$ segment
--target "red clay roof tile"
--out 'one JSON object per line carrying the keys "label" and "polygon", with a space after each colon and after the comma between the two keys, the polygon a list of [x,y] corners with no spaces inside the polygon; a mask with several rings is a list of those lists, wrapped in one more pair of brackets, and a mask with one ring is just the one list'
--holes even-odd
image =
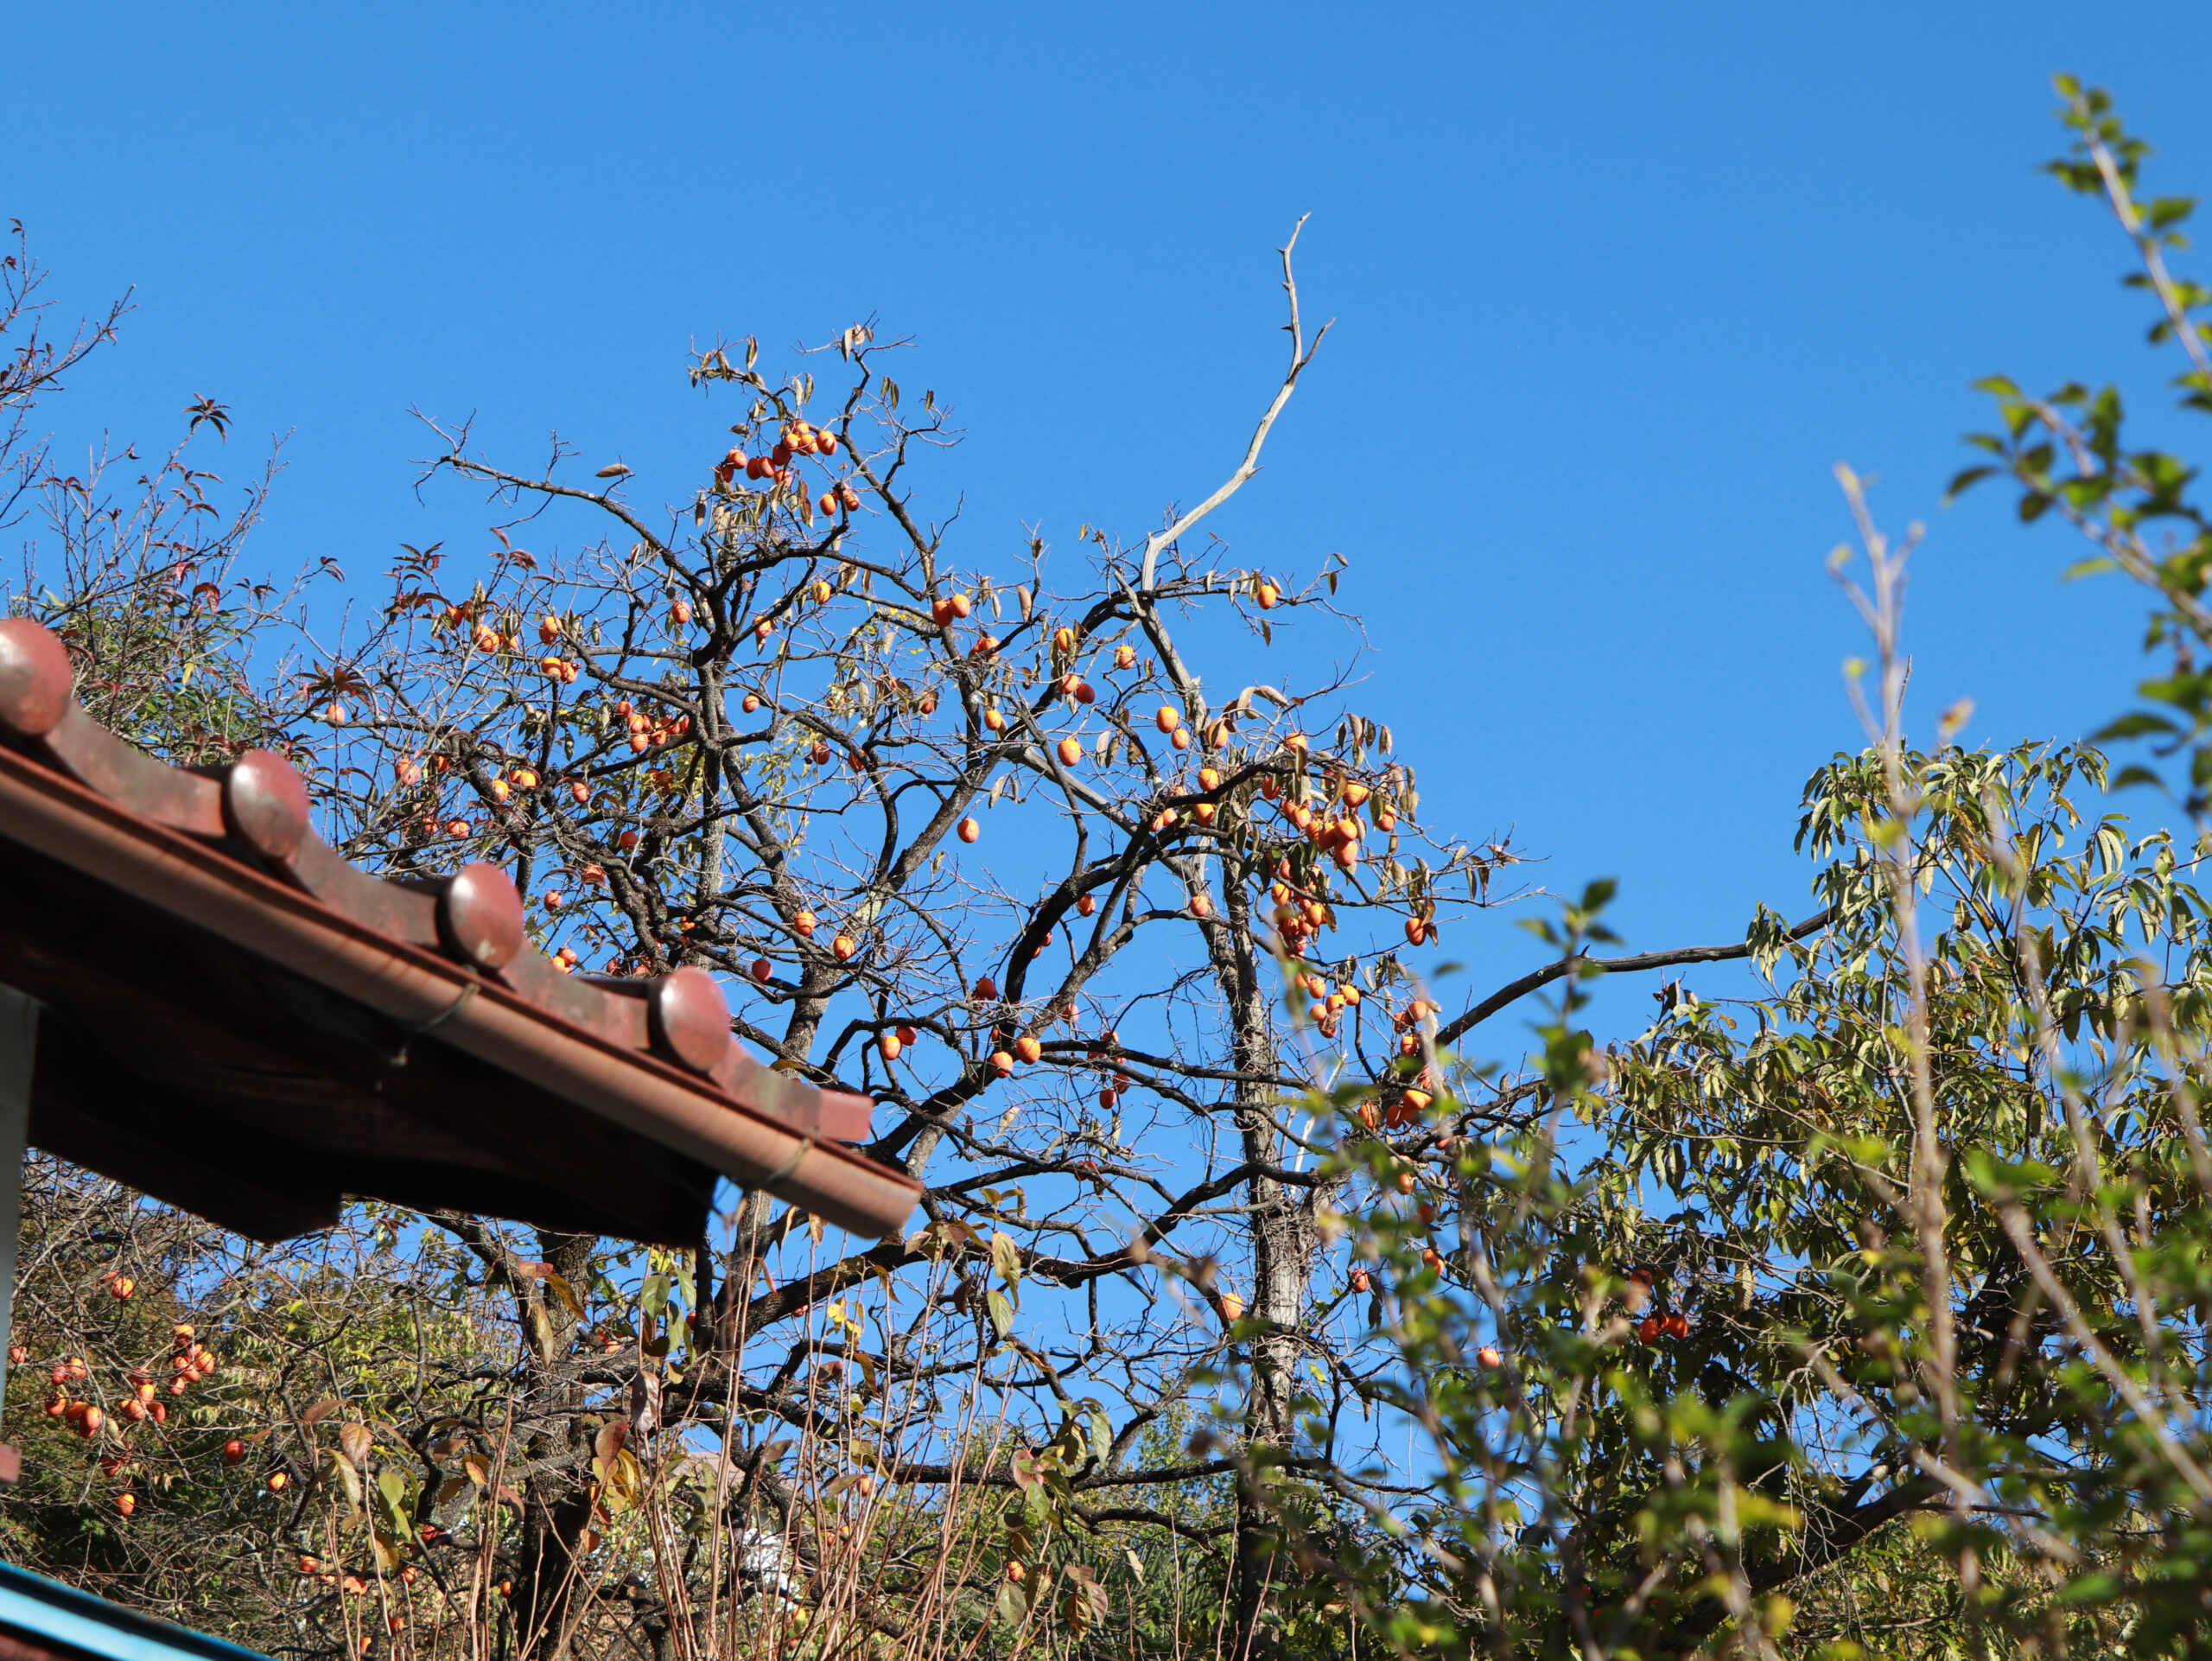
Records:
{"label": "red clay roof tile", "polygon": [[871,1103],[761,1066],[736,1042],[719,983],[695,967],[650,980],[605,981],[563,973],[527,939],[519,895],[496,866],[474,863],[448,879],[406,883],[378,880],[348,864],[313,833],[305,786],[283,757],[260,750],[207,773],[175,769],[123,743],[73,703],[67,653],[56,636],[27,620],[0,620],[0,978],[45,1004],[30,1129],[34,1142],[242,1232],[270,1240],[330,1222],[348,1193],[675,1244],[696,1244],[715,1176],[766,1188],[815,1215],[872,1237],[896,1233],[919,1195],[912,1179],[836,1144],[868,1136]]}

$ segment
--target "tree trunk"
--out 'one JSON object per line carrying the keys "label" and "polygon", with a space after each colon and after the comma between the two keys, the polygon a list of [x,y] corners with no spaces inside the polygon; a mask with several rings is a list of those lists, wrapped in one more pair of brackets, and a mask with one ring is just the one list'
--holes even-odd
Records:
{"label": "tree trunk", "polygon": [[[574,1594],[582,1571],[577,1543],[591,1523],[591,1492],[569,1455],[582,1436],[573,1417],[582,1395],[567,1363],[573,1349],[577,1321],[563,1302],[535,1282],[521,1295],[525,1353],[530,1357],[520,1406],[536,1424],[526,1442],[522,1536],[514,1600],[518,1652],[524,1661],[552,1660],[566,1652]],[[539,1231],[538,1240],[546,1262],[574,1288],[588,1288],[594,1236]]]}
{"label": "tree trunk", "polygon": [[[1290,1451],[1295,1432],[1295,1371],[1319,1237],[1309,1201],[1273,1176],[1255,1174],[1247,1189],[1253,1282],[1248,1313],[1266,1327],[1249,1341],[1249,1377],[1245,1410],[1245,1462],[1236,1491],[1231,1661],[1267,1661],[1281,1652],[1271,1618],[1279,1556],[1274,1491],[1279,1459]],[[1252,937],[1249,898],[1240,881],[1225,881],[1224,921],[1207,933],[1214,969],[1230,1017],[1236,1119],[1246,1161],[1280,1169],[1285,1148],[1276,1123],[1278,1091],[1259,1080],[1274,1077],[1278,1067],[1268,996],[1261,978],[1262,959]]]}

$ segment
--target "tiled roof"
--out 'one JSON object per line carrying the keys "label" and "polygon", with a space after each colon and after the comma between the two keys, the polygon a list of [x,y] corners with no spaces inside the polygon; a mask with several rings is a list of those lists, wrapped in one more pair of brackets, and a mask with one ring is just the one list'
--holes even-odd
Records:
{"label": "tiled roof", "polygon": [[715,1174],[769,1191],[831,1222],[873,1237],[897,1232],[918,1196],[914,1181],[837,1143],[867,1137],[872,1104],[761,1066],[734,1041],[720,985],[696,967],[651,979],[601,980],[564,973],[529,942],[517,889],[496,866],[472,863],[446,880],[381,881],[351,866],[313,833],[303,781],[281,756],[259,749],[204,772],[175,769],[123,742],[75,703],[67,651],[54,634],[26,620],[0,620],[0,979],[43,1003],[29,1135],[34,1143],[252,1237],[272,1240],[329,1223],[348,1193],[678,1244],[696,1243]]}

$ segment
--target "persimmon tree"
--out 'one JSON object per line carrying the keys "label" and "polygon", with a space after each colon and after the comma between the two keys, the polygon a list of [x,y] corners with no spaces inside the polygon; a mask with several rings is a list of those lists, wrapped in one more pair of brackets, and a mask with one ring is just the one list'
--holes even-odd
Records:
{"label": "persimmon tree", "polygon": [[[1346,1126],[1417,1154],[1433,1144],[1437,1014],[1410,960],[1459,912],[1491,903],[1512,849],[1429,834],[1388,728],[1274,641],[1287,624],[1335,619],[1342,561],[1303,581],[1192,544],[1203,521],[1249,481],[1325,330],[1307,333],[1285,246],[1289,361],[1235,469],[1198,504],[1127,540],[1085,526],[1071,559],[1033,535],[997,562],[920,505],[925,465],[952,435],[933,393],[902,394],[896,349],[861,324],[776,378],[749,340],[700,353],[690,380],[740,403],[726,455],[702,458],[694,493],[658,515],[633,505],[624,464],[509,468],[437,423],[423,481],[480,485],[500,514],[488,561],[410,548],[366,635],[322,640],[308,705],[327,722],[323,806],[348,857],[396,872],[497,856],[517,874],[544,945],[582,972],[632,976],[697,964],[737,989],[739,1034],[785,1066],[877,1098],[876,1156],[900,1161],[927,1185],[920,1227],[906,1240],[840,1252],[754,1194],[712,1270],[700,1259],[698,1352],[663,1416],[726,1429],[745,1412],[824,1436],[820,1405],[859,1369],[886,1429],[850,1473],[906,1487],[1010,1494],[1020,1507],[985,1552],[987,1602],[1018,1632],[1057,1622],[1079,1638],[1109,1605],[1096,1577],[1050,1543],[1111,1522],[1165,1531],[1223,1554],[1224,1639],[1236,1654],[1271,1653],[1287,1643],[1276,1514],[1287,1473],[1308,1471],[1353,1527],[1387,1497],[1300,1426],[1314,1410],[1373,1436],[1371,1373],[1393,1360],[1315,1271],[1342,1187],[1306,1092],[1328,1086]],[[567,1615],[543,1590],[588,1524],[550,1499],[531,1510],[520,1603],[549,1632]],[[1193,1524],[1143,1502],[1164,1486],[1221,1482],[1226,1511]],[[1240,631],[1285,665],[1266,678],[1207,679]],[[951,1378],[995,1431],[983,1452],[938,1410]],[[1458,1127],[1522,1123],[1526,1090],[1467,1104]],[[1194,1397],[1222,1403],[1230,1428],[1161,1439]],[[592,1248],[546,1238],[543,1256],[582,1284]],[[978,1575],[938,1562],[929,1595],[973,1597]],[[513,1273],[488,1231],[461,1224],[494,1273]],[[1742,941],[1622,967],[1746,955]],[[1481,1002],[1471,1022],[1544,982],[1540,975]],[[888,1632],[931,1619],[921,1613],[867,1612]],[[830,1338],[793,1338],[829,1311]]]}
{"label": "persimmon tree", "polygon": [[[741,1037],[782,1065],[877,1098],[876,1156],[904,1162],[928,1187],[908,1238],[848,1243],[753,1194],[698,1251],[670,1256],[452,1216],[429,1219],[465,1254],[466,1307],[511,1309],[512,1389],[490,1410],[420,1357],[408,1387],[314,1419],[295,1402],[262,1425],[316,1490],[353,1507],[385,1569],[410,1560],[412,1524],[453,1534],[464,1511],[512,1602],[512,1641],[550,1653],[607,1618],[608,1585],[659,1644],[708,1652],[801,1619],[890,1635],[998,1630],[1001,1642],[1080,1645],[1140,1575],[1104,1545],[1117,1531],[1189,1554],[1207,1594],[1174,1620],[1217,1626],[1240,1654],[1286,1642],[1274,1514],[1285,1473],[1311,1471],[1357,1523],[1372,1494],[1298,1427],[1317,1385],[1341,1416],[1389,1359],[1313,1276],[1338,1187],[1304,1101],[1314,1085],[1361,1080],[1344,1110],[1363,1135],[1428,1137],[1434,1016],[1409,964],[1516,856],[1424,832],[1415,778],[1384,727],[1274,637],[1293,621],[1337,622],[1341,560],[1306,580],[1235,562],[1198,528],[1257,474],[1265,442],[1313,357],[1285,247],[1290,360],[1233,471],[1200,502],[1127,541],[1085,527],[1071,558],[1033,536],[993,559],[921,506],[920,484],[953,434],[935,396],[898,387],[899,349],[861,324],[773,377],[750,341],[698,355],[692,385],[737,403],[728,454],[701,456],[692,493],[665,510],[634,504],[625,466],[505,468],[435,421],[424,487],[480,486],[498,519],[479,547],[405,547],[364,628],[326,570],[287,652],[246,675],[235,662],[283,598],[226,568],[235,541],[181,546],[132,525],[202,519],[193,474],[145,479],[136,510],[43,474],[50,532],[67,550],[67,592],[22,597],[117,688],[116,725],[181,760],[276,744],[310,774],[327,834],[355,862],[397,876],[493,857],[515,874],[541,943],[576,972],[631,977],[696,964],[725,977]],[[346,1422],[385,1424],[421,1467],[383,1509],[355,1492],[370,1454],[333,1440]],[[238,1411],[272,1412],[280,1333],[238,1331]],[[662,1529],[680,1488],[707,1544],[672,1571]],[[1208,682],[1205,666],[1256,643],[1282,665],[1264,678]],[[874,1520],[936,1534],[861,1575]],[[1183,1438],[1195,1399],[1224,1403],[1233,1429]],[[1510,1095],[1465,1111],[1502,1125],[1523,1109]],[[233,665],[197,681],[181,667],[205,648]],[[697,1460],[720,1448],[703,1501]]]}
{"label": "persimmon tree", "polygon": [[[950,435],[934,394],[902,395],[894,352],[857,325],[790,376],[771,377],[751,341],[702,353],[691,381],[739,400],[728,454],[702,458],[696,493],[664,515],[632,505],[624,468],[506,469],[436,423],[429,476],[484,484],[504,514],[481,576],[440,548],[407,553],[380,620],[365,639],[328,641],[311,697],[333,728],[323,800],[348,857],[397,872],[489,854],[512,869],[547,946],[583,972],[632,976],[694,964],[740,988],[739,1034],[785,1065],[879,1100],[878,1157],[899,1160],[931,1186],[915,1236],[774,1270],[800,1220],[749,1199],[699,1333],[709,1355],[663,1411],[677,1419],[751,1410],[811,1424],[823,1368],[864,1370],[915,1437],[882,1442],[871,1463],[885,1481],[1021,1487],[1051,1503],[997,1555],[1019,1559],[1057,1513],[1154,1518],[1133,1499],[1152,1486],[1290,1458],[1289,1375],[1302,1359],[1321,1184],[1282,1105],[1310,1077],[1279,1041],[1277,955],[1289,962],[1345,1061],[1392,1078],[1401,1049],[1385,1012],[1407,990],[1389,942],[1425,933],[1448,881],[1477,898],[1503,855],[1422,841],[1413,780],[1381,725],[1340,703],[1337,683],[1209,686],[1201,673],[1205,607],[1266,638],[1289,618],[1328,611],[1336,574],[1300,584],[1186,545],[1203,519],[1246,483],[1313,353],[1284,250],[1291,360],[1235,472],[1200,503],[1134,543],[1086,531],[1071,561],[1033,538],[1003,563],[968,555],[918,501],[918,468]],[[1144,1432],[1239,1333],[1251,1352],[1242,1455],[1131,1464]],[[971,1369],[1006,1444],[974,1461],[916,1403]],[[1230,1523],[1236,1623],[1249,1645],[1270,1583],[1247,1481]],[[785,1331],[829,1308],[846,1324],[790,1365]],[[916,1327],[878,1353],[861,1331],[909,1299]],[[558,508],[577,511],[573,550],[550,550]],[[1184,1304],[1144,1289],[1163,1271],[1187,1289]],[[1021,1618],[1028,1594],[1010,1581],[1002,1601]]]}

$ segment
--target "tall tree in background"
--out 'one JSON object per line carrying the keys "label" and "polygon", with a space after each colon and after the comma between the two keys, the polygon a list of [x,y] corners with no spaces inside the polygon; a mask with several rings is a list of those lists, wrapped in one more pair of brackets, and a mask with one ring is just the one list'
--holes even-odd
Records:
{"label": "tall tree in background", "polygon": [[[1291,360],[1236,470],[1204,500],[1133,544],[1086,531],[1072,562],[1034,539],[1007,566],[961,559],[914,497],[915,464],[950,436],[933,393],[908,403],[887,371],[896,357],[860,325],[835,342],[833,394],[809,370],[772,379],[751,342],[702,354],[690,378],[743,400],[728,455],[702,462],[696,493],[664,520],[632,507],[620,465],[586,480],[501,468],[444,428],[430,472],[486,485],[507,515],[488,574],[461,590],[441,550],[409,553],[377,630],[328,648],[312,696],[339,735],[327,748],[325,802],[349,858],[399,872],[487,854],[510,862],[550,950],[607,975],[702,965],[746,990],[738,1031],[782,1064],[875,1096],[884,1109],[875,1152],[929,1183],[927,1226],[914,1238],[770,1275],[768,1247],[803,1220],[747,1202],[710,1328],[721,1346],[784,1345],[777,1331],[863,1289],[951,1271],[966,1294],[930,1365],[868,1357],[897,1398],[968,1346],[1007,1426],[1012,1462],[968,1474],[988,1486],[1036,1461],[1071,1506],[1184,1477],[1242,1472],[1231,1544],[1239,1648],[1255,1645],[1272,1574],[1255,1518],[1269,1467],[1292,1457],[1291,1377],[1306,1341],[1322,1187],[1287,1114],[1313,1076],[1280,1052],[1278,951],[1325,1008],[1341,1066],[1409,983],[1386,944],[1433,913],[1447,878],[1477,896],[1503,850],[1414,856],[1414,780],[1378,725],[1337,702],[1338,683],[1206,686],[1196,614],[1210,601],[1265,638],[1288,615],[1326,607],[1336,577],[1302,586],[1184,547],[1195,526],[1256,473],[1263,443],[1312,356],[1285,248]],[[1141,1436],[1237,1337],[1249,1347],[1242,1448],[1211,1460],[1130,1461]],[[569,504],[612,532],[565,556],[523,551],[508,538]],[[962,1461],[934,1433],[880,1461],[902,1484],[948,1480]],[[695,1378],[685,1407],[756,1400],[742,1370],[722,1360]],[[1137,1289],[1163,1270],[1189,1288],[1188,1308]],[[1363,1069],[1395,1077],[1395,1033]]]}

